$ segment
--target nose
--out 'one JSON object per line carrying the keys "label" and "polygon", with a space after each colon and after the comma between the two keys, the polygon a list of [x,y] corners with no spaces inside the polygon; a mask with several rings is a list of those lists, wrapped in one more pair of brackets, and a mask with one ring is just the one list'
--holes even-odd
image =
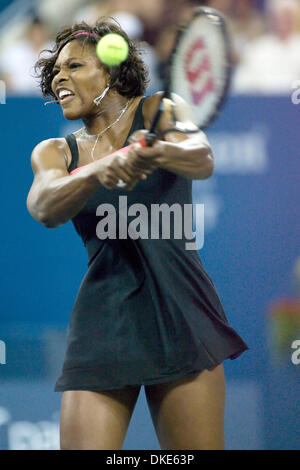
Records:
{"label": "nose", "polygon": [[54,89],[61,83],[67,80],[68,78],[66,71],[63,69],[62,69],[58,72],[57,72],[53,79],[52,84],[52,88]]}

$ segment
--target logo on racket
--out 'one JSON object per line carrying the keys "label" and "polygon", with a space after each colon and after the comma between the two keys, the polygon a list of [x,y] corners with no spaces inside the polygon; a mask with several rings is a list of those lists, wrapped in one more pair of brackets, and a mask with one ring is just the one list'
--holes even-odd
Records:
{"label": "logo on racket", "polygon": [[204,40],[199,38],[191,44],[187,52],[185,60],[185,72],[187,80],[189,84],[192,97],[193,105],[199,105],[207,96],[207,95],[216,91],[214,80],[212,74],[212,65],[209,57],[206,51]]}

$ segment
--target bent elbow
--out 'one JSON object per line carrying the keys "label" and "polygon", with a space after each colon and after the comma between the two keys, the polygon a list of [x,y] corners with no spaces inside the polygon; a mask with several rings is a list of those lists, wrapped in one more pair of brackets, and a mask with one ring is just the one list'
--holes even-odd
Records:
{"label": "bent elbow", "polygon": [[34,219],[45,227],[48,228],[54,228],[57,226],[51,218],[43,211],[39,209],[27,199],[27,209],[30,214]]}
{"label": "bent elbow", "polygon": [[39,214],[35,216],[34,215],[35,220],[36,220],[44,226],[44,227],[52,229],[57,227],[61,224],[58,224],[52,219],[48,217],[43,214]]}
{"label": "bent elbow", "polygon": [[55,223],[55,222],[48,219],[44,219],[39,222],[45,227],[48,228],[53,229],[59,226],[60,225]]}
{"label": "bent elbow", "polygon": [[62,225],[61,223],[58,223],[58,221],[48,213],[40,212],[36,220],[38,220],[44,227],[52,229]]}

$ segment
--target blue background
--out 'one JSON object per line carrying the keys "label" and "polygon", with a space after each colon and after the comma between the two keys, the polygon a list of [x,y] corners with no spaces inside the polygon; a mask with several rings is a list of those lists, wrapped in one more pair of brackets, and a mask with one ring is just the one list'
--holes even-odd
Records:
{"label": "blue background", "polygon": [[[215,153],[215,173],[209,180],[193,182],[194,202],[205,204],[205,243],[200,255],[208,272],[215,283],[231,324],[251,348],[236,360],[224,362],[227,381],[226,416],[227,449],[300,449],[299,419],[300,409],[300,365],[294,365],[290,359],[292,351],[288,351],[286,360],[277,362],[270,341],[269,308],[279,298],[297,296],[293,274],[294,265],[299,255],[299,176],[300,172],[299,151],[300,142],[299,131],[300,106],[293,105],[289,97],[232,97],[215,123],[207,132]],[[65,122],[58,105],[44,106],[41,99],[7,98],[6,105],[0,105],[2,175],[0,188],[2,229],[0,235],[1,265],[1,302],[0,339],[6,343],[6,364],[0,364],[0,448],[57,448],[58,416],[61,395],[52,391],[63,360],[66,330],[77,291],[87,267],[87,256],[82,243],[70,222],[54,230],[45,228],[32,219],[26,208],[26,198],[32,182],[30,155],[34,146],[42,140],[64,135],[79,127],[79,123]],[[124,444],[126,449],[157,449],[158,445],[142,391]],[[300,331],[295,331],[295,340],[300,338]]]}

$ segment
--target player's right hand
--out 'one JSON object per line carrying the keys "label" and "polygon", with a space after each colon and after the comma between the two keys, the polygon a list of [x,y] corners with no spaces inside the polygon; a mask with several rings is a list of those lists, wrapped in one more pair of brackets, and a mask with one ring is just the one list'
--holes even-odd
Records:
{"label": "player's right hand", "polygon": [[[110,157],[102,158],[104,159],[99,160],[94,174],[101,184],[103,186],[107,189],[119,189],[130,191],[134,188],[139,181],[147,178],[146,173],[142,172],[131,167],[126,164],[126,157],[120,153],[121,154],[116,153]],[[120,188],[120,182],[124,183],[125,186],[122,184]]]}

